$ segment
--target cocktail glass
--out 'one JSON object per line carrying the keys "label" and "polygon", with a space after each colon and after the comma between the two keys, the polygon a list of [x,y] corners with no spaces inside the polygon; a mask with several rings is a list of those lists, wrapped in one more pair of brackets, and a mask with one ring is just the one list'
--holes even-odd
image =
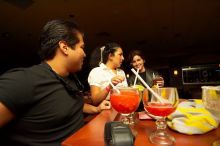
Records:
{"label": "cocktail glass", "polygon": [[146,89],[145,89],[143,97],[143,102],[145,110],[148,114],[150,116],[157,120],[156,121],[157,130],[154,132],[150,134],[149,139],[151,142],[157,145],[173,145],[175,141],[175,138],[167,133],[166,128],[166,120],[165,120],[168,115],[174,112],[179,102],[179,99],[177,89],[173,87],[167,87],[165,88],[152,88],[152,90],[158,94],[163,100],[162,101],[164,102],[159,101],[153,94]]}
{"label": "cocktail glass", "polygon": [[[202,99],[204,106],[216,119],[220,121],[220,86],[202,86]],[[215,146],[220,146],[220,138],[219,140],[215,140],[212,145]]]}
{"label": "cocktail glass", "polygon": [[158,75],[153,75],[153,87],[163,87],[164,85],[164,80],[162,76]]}
{"label": "cocktail glass", "polygon": [[117,89],[121,92],[119,93],[114,89],[111,90],[110,95],[110,101],[113,108],[122,115],[122,122],[125,124],[133,124],[132,118],[131,117],[131,113],[135,112],[136,111],[138,107],[140,102],[140,98],[138,89],[131,87],[121,87]]}

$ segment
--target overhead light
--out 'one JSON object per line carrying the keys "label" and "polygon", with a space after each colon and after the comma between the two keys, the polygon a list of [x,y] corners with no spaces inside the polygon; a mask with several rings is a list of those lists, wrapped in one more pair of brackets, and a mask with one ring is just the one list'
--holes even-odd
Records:
{"label": "overhead light", "polygon": [[178,70],[175,69],[173,72],[173,74],[177,76],[178,74]]}

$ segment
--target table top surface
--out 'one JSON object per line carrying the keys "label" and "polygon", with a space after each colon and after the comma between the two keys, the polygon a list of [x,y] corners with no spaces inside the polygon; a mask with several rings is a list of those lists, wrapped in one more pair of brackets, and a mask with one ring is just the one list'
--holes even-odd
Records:
{"label": "table top surface", "polygon": [[[89,146],[93,145],[100,146],[105,146],[104,139],[104,127],[106,122],[111,121],[117,121],[121,118],[120,117],[118,113],[112,109],[110,110],[104,110],[93,119],[89,122],[77,132],[70,136],[65,140],[62,142],[62,146]],[[213,141],[219,139],[220,139],[220,127],[217,128],[207,133],[199,135],[187,135],[179,133],[168,128],[167,127],[167,132],[175,137],[176,140],[175,145],[180,146],[211,146]],[[138,133],[135,140],[135,146],[146,146],[146,145],[150,146],[156,145],[149,142],[148,137],[152,132],[156,130],[155,120],[139,120],[135,126],[134,127],[134,128],[137,132]]]}

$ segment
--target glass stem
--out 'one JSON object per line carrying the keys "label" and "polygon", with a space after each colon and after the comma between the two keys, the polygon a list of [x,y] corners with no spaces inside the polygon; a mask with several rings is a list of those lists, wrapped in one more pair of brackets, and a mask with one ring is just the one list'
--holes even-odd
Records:
{"label": "glass stem", "polygon": [[166,127],[166,124],[165,117],[161,118],[156,120],[157,130],[161,131],[165,131]]}

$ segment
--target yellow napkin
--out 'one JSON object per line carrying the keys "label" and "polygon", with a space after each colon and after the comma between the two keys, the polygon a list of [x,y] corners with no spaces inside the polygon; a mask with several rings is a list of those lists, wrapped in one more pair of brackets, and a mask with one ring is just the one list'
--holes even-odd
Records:
{"label": "yellow napkin", "polygon": [[167,123],[170,128],[179,132],[182,133],[191,135],[192,134],[202,134],[214,129],[218,127],[219,123],[219,122],[209,111],[205,109],[203,105],[202,100],[196,99],[192,99],[190,100],[184,101],[179,104],[175,112],[168,116],[168,120]]}

